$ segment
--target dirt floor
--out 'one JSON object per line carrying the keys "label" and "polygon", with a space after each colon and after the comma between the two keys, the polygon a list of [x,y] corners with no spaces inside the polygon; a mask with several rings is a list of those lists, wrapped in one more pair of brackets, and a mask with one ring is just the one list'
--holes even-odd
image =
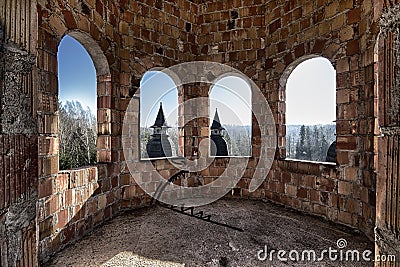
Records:
{"label": "dirt floor", "polygon": [[[373,266],[372,262],[363,261],[362,253],[366,250],[374,251],[373,243],[363,236],[355,233],[346,228],[340,227],[324,222],[320,219],[295,212],[276,205],[259,201],[241,200],[220,200],[212,204],[197,209],[211,215],[213,220],[243,229],[243,232],[206,222],[181,214],[160,206],[133,211],[122,215],[96,229],[89,235],[55,255],[45,266],[204,266],[208,267],[243,266]],[[352,256],[349,250],[359,250],[360,262],[356,260],[356,255]],[[278,250],[283,250],[280,255],[283,260],[278,259]],[[313,262],[313,249],[317,259]],[[366,252],[365,256],[374,257]],[[339,239],[343,239],[341,243],[337,243]],[[328,254],[331,247],[331,255]]]}

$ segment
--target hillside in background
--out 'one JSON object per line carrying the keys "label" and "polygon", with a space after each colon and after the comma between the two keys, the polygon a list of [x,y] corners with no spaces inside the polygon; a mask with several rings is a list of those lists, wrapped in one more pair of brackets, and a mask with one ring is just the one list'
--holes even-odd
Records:
{"label": "hillside in background", "polygon": [[[228,152],[229,156],[251,156],[251,126],[226,125],[222,125],[225,129],[223,136],[227,144]],[[140,139],[141,159],[147,159],[148,157],[146,150],[146,143],[151,139],[152,130],[148,128],[142,127],[140,129]],[[168,130],[169,139],[171,144],[173,156],[177,156],[178,150],[178,127],[173,127]]]}
{"label": "hillside in background", "polygon": [[331,124],[327,125],[313,125],[309,126],[299,125],[286,125],[286,144],[287,158],[304,160],[317,161],[326,161],[326,156],[328,149],[332,142],[336,140],[336,126]]}
{"label": "hillside in background", "polygon": [[60,144],[59,149],[59,165],[61,170],[93,165],[97,162],[97,148],[96,144],[97,134],[97,120],[89,108],[84,109],[79,101],[66,101],[65,103],[59,102],[59,130],[58,135]]}

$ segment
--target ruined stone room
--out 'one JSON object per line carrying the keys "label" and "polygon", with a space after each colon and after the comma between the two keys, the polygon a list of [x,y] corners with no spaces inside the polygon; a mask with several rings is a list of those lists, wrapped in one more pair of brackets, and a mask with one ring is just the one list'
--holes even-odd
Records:
{"label": "ruined stone room", "polygon": [[400,1],[396,0],[118,0],[0,0],[0,267],[61,266],[187,266],[221,267],[286,266],[360,266],[391,267],[400,266]]}

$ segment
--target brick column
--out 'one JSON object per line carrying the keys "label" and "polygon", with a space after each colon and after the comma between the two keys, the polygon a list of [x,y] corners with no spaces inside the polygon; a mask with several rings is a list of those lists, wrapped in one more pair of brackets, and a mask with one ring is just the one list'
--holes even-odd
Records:
{"label": "brick column", "polygon": [[[0,2],[0,93],[1,97],[0,134],[0,260],[0,266],[37,266],[37,246],[36,207],[38,196],[38,149],[37,124],[34,114],[34,81],[33,76],[36,59],[36,1],[17,0],[5,0]],[[18,6],[18,12],[9,8],[11,6]]]}
{"label": "brick column", "polygon": [[397,20],[397,15],[400,9],[400,5],[390,9],[383,15],[380,22],[382,34],[379,36],[377,46],[377,66],[376,70],[377,82],[379,113],[379,127],[383,137],[379,138],[378,145],[377,203],[376,210],[375,247],[376,255],[396,255],[396,265],[392,262],[376,262],[374,266],[398,266],[400,259],[400,237],[398,233],[400,232],[400,216],[399,212],[400,206],[400,195],[399,191],[400,183],[400,104],[400,70],[398,66],[400,58],[400,37],[399,33],[400,25]]}

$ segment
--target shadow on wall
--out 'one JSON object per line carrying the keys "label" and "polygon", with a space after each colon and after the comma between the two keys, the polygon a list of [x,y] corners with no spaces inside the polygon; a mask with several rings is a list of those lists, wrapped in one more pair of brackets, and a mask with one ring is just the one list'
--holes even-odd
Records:
{"label": "shadow on wall", "polygon": [[[97,121],[98,128],[97,143],[98,162],[97,166],[60,171],[58,167],[58,157],[51,155],[50,159],[44,159],[46,166],[51,168],[46,172],[54,176],[43,175],[39,187],[39,244],[40,250],[38,259],[42,262],[46,262],[53,253],[59,250],[90,231],[96,226],[113,217],[121,208],[121,196],[125,195],[122,186],[130,184],[129,175],[120,170],[120,165],[116,163],[111,163],[111,144],[113,140],[111,136],[111,76],[107,59],[97,42],[88,34],[81,32],[69,32],[68,34],[77,40],[88,52],[95,66],[97,79],[97,111],[99,117]],[[131,204],[137,207],[150,203],[150,197],[145,197],[141,191],[135,189],[129,194],[131,203],[127,207]],[[46,155],[58,153],[46,150],[41,153]]]}
{"label": "shadow on wall", "polygon": [[[40,207],[40,211],[47,218],[40,222],[40,260],[43,264],[48,261],[52,255],[91,231],[97,226],[112,218],[125,207],[122,203],[121,196],[126,196],[124,187],[122,190],[117,186],[129,183],[130,178],[129,174],[112,175],[113,164],[98,164],[97,166],[87,167],[59,172],[56,179],[53,182],[55,187],[47,187],[50,191],[44,194],[49,194],[45,201],[44,206]],[[136,189],[129,195],[133,206],[138,207],[147,206],[150,202],[150,196],[144,195],[143,191]]]}
{"label": "shadow on wall", "polygon": [[1,112],[0,147],[0,225],[0,266],[37,266],[36,215],[38,168],[38,151],[37,124],[32,115],[29,92],[26,92],[26,76],[30,75],[36,58],[19,45],[6,38],[4,28],[0,23],[0,89]]}
{"label": "shadow on wall", "polygon": [[39,232],[40,240],[39,240],[42,250],[40,254],[40,261],[44,261],[48,260],[49,256],[62,248],[71,241],[79,236],[82,236],[94,227],[93,226],[103,220],[102,211],[107,204],[107,195],[103,194],[96,198],[97,189],[102,189],[101,185],[102,181],[98,181],[98,174],[97,167],[83,168],[59,172],[54,182],[56,191],[51,193],[46,199],[44,207],[41,207],[41,211],[47,218],[40,222]]}

